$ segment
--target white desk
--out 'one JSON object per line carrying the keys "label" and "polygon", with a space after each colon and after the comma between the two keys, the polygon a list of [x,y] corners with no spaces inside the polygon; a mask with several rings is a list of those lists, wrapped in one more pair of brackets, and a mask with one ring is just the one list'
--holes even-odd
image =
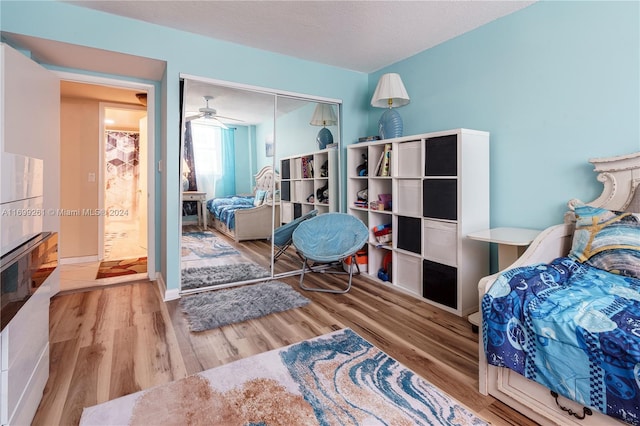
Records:
{"label": "white desk", "polygon": [[198,201],[198,225],[203,225],[204,230],[208,229],[207,228],[206,199],[206,192],[188,191],[183,191],[183,201]]}
{"label": "white desk", "polygon": [[[475,232],[468,234],[468,238],[475,240],[498,244],[498,267],[501,272],[507,268],[519,258],[530,244],[541,231],[532,229],[520,228],[499,227]],[[479,327],[481,319],[481,312],[476,312],[468,316],[469,322],[474,326]]]}

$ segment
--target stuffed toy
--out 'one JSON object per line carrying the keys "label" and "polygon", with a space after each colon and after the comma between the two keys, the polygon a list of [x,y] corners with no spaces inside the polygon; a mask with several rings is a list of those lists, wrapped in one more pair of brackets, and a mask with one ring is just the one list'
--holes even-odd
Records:
{"label": "stuffed toy", "polygon": [[362,154],[363,161],[364,162],[359,165],[358,165],[356,170],[359,177],[360,176],[367,176],[368,174],[368,167],[367,154]]}

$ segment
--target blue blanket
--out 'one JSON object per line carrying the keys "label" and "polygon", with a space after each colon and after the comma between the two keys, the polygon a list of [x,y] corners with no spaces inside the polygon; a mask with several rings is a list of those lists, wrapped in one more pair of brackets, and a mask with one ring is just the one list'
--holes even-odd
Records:
{"label": "blue blanket", "polygon": [[253,208],[254,196],[230,196],[232,197],[218,198],[211,199],[207,201],[207,208],[213,215],[217,219],[225,223],[228,229],[234,229],[235,225],[235,210]]}
{"label": "blue blanket", "polygon": [[560,257],[549,263],[511,269],[501,274],[482,300],[484,346],[488,362],[496,366],[509,368],[573,400],[634,425],[640,424],[640,279],[613,274],[579,262],[569,257]]}

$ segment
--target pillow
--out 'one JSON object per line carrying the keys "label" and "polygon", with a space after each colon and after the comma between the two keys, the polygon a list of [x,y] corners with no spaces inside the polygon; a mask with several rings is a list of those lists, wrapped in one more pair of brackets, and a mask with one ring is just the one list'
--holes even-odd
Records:
{"label": "pillow", "polygon": [[257,207],[263,204],[264,200],[265,200],[266,192],[265,190],[256,190],[254,201],[254,206]]}
{"label": "pillow", "polygon": [[576,221],[576,228],[573,238],[572,247],[569,255],[582,263],[586,263],[596,268],[621,275],[640,278],[640,214],[614,211],[579,204],[575,207]]}

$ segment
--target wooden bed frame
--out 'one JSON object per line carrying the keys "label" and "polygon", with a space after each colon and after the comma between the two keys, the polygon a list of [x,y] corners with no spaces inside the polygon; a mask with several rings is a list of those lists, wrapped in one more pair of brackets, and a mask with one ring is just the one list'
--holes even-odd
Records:
{"label": "wooden bed frame", "polygon": [[[507,368],[496,367],[488,364],[484,353],[482,327],[479,326],[479,392],[485,395],[489,394],[542,425],[620,425],[624,423],[594,410],[582,420],[575,417],[584,415],[583,406],[560,396],[557,400],[546,387],[542,386]],[[597,179],[604,184],[603,192],[597,199],[586,204],[611,210],[640,212],[640,152],[627,155],[607,158],[598,158],[589,160],[595,167],[594,171],[599,173]],[[568,203],[570,209],[565,216],[564,224],[552,226],[541,232],[521,257],[506,269],[539,263],[547,263],[555,258],[567,255],[571,248],[575,219],[572,208],[579,200],[572,200]],[[481,279],[478,286],[480,299],[484,295],[499,275],[495,274]]]}
{"label": "wooden bed frame", "polygon": [[[234,229],[229,229],[224,222],[218,220],[207,210],[208,218],[212,228],[228,236],[238,242],[246,240],[266,239],[271,237],[274,227],[278,227],[280,222],[280,201],[279,197],[271,197],[271,199],[260,206],[248,209],[239,210],[235,212]],[[279,174],[274,172],[271,166],[264,166],[255,176],[256,185],[254,189],[254,195],[256,190],[261,190],[272,191],[272,184],[275,178],[275,188],[279,190]],[[272,214],[275,207],[275,215]]]}

